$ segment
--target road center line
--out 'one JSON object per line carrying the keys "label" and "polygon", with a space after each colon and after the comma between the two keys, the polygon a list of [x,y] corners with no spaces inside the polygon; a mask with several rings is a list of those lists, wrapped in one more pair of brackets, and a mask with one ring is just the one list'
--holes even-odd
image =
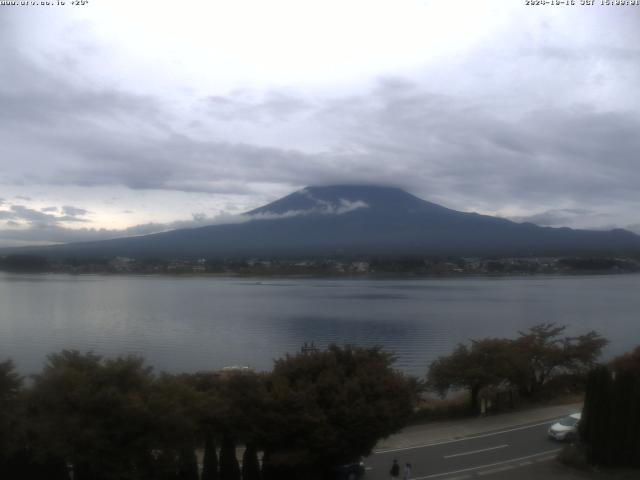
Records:
{"label": "road center line", "polygon": [[505,448],[509,446],[508,444],[503,444],[505,445],[500,445],[498,446],[481,449],[467,452],[448,455],[443,456],[445,459],[469,455],[498,449]]}
{"label": "road center line", "polygon": [[500,465],[504,465],[510,463],[515,463],[531,458],[549,454],[558,452],[562,449],[559,448],[558,449],[550,450],[526,456],[511,459],[495,463],[477,466],[454,471],[440,473],[424,476],[418,477],[414,477],[409,480],[424,480],[429,479],[436,478],[448,475],[453,475],[480,469],[494,467]]}
{"label": "road center line", "polygon": [[515,431],[518,431],[536,427],[543,425],[548,425],[553,423],[558,420],[547,420],[547,421],[534,424],[520,426],[504,430],[482,434],[472,435],[461,438],[447,440],[418,445],[397,448],[376,450],[372,453],[376,454],[381,454],[401,451],[424,448],[427,447],[477,439],[498,435]]}

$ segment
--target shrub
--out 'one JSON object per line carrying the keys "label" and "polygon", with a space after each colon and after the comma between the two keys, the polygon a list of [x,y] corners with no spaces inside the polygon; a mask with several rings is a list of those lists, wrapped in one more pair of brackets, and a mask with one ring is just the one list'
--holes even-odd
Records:
{"label": "shrub", "polygon": [[576,444],[572,444],[564,447],[559,453],[557,459],[563,464],[576,469],[583,470],[587,470],[589,466],[586,455],[586,453],[580,445]]}

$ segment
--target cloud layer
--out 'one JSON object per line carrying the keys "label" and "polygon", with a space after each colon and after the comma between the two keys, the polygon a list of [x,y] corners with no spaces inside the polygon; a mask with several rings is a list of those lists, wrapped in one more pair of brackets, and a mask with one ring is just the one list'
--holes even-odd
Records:
{"label": "cloud layer", "polygon": [[[163,208],[163,191],[207,195],[219,212],[232,196],[245,196],[247,208],[306,185],[341,183],[377,183],[404,187],[420,197],[458,209],[500,215],[544,225],[606,228],[614,226],[638,229],[640,125],[640,48],[640,18],[620,9],[574,10],[570,13],[528,12],[510,8],[484,33],[466,41],[462,30],[457,51],[432,49],[399,70],[384,64],[358,79],[331,85],[255,81],[251,88],[205,90],[194,76],[192,84],[179,84],[170,75],[146,77],[148,92],[118,67],[125,62],[100,40],[96,20],[59,21],[66,40],[75,40],[83,48],[33,52],[18,41],[30,33],[49,38],[27,14],[12,10],[0,18],[0,42],[19,46],[0,50],[4,81],[0,83],[0,188],[21,189],[23,200],[0,198],[0,242],[13,243],[87,240],[203,224],[218,215],[202,214],[185,204],[172,222],[158,222],[153,216],[126,227],[112,227],[96,199],[72,200],[64,194],[74,187],[125,188],[155,196],[159,214]],[[214,60],[201,66],[206,77],[224,66]],[[104,67],[96,66],[96,58],[104,60]],[[135,201],[126,210],[136,211]]]}

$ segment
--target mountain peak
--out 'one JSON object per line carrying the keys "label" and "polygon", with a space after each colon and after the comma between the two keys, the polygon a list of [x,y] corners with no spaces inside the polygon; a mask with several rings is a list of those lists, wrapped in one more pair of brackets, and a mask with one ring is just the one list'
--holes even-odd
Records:
{"label": "mountain peak", "polygon": [[638,254],[640,250],[640,237],[625,231],[589,231],[564,228],[544,228],[531,224],[520,224],[505,219],[456,211],[425,201],[395,186],[359,185],[309,186],[262,207],[248,212],[246,221],[165,232],[152,235],[83,244],[75,244],[47,247],[45,253],[49,256],[103,257],[122,256],[134,258],[157,257],[221,258],[255,256],[274,257],[307,257],[333,255],[525,256],[587,255],[602,254],[613,255]]}
{"label": "mountain peak", "polygon": [[387,210],[410,210],[430,208],[444,209],[412,195],[398,187],[360,184],[345,184],[343,185],[317,186],[308,186],[271,203],[246,213],[249,215],[282,215],[294,212],[317,213],[344,213],[363,208],[374,209],[378,211]]}

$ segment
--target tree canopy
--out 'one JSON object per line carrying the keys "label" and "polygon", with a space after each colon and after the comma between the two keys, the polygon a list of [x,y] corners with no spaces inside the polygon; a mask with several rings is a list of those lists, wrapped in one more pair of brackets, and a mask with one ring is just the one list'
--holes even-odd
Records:
{"label": "tree canopy", "polygon": [[153,379],[150,368],[145,366],[142,359],[130,357],[105,360],[91,353],[83,354],[76,351],[65,351],[49,356],[42,373],[36,376],[30,394],[32,405],[31,420],[39,440],[38,448],[66,461],[73,465],[76,479],[130,479],[143,478],[156,437],[156,419],[149,408],[149,397]]}
{"label": "tree canopy", "polygon": [[607,341],[594,331],[576,337],[562,336],[567,327],[551,323],[544,323],[532,327],[514,339],[499,339],[491,338],[471,341],[470,345],[459,344],[450,355],[438,358],[430,365],[427,375],[427,385],[433,390],[443,395],[451,389],[467,389],[470,394],[470,407],[475,413],[478,409],[478,396],[481,389],[491,386],[504,386],[517,389],[523,396],[534,396],[556,375],[565,374],[586,377],[587,371],[594,365]]}
{"label": "tree canopy", "polygon": [[640,345],[633,351],[615,358],[609,366],[599,366],[591,370],[588,379],[584,405],[580,425],[580,436],[585,447],[588,460],[593,464],[616,467],[640,467]]}
{"label": "tree canopy", "polygon": [[405,424],[411,413],[416,393],[416,383],[392,368],[393,357],[379,348],[341,347],[333,345],[324,351],[311,351],[277,360],[268,381],[269,401],[267,424],[274,434],[268,447],[269,459],[276,468],[289,468],[295,465],[305,468],[309,473],[321,471],[328,466],[349,462],[369,454],[378,440],[398,430]]}
{"label": "tree canopy", "polygon": [[567,327],[549,323],[543,323],[532,327],[527,331],[519,333],[519,337],[513,343],[518,369],[517,376],[514,380],[522,394],[529,396],[536,394],[547,382],[553,375],[559,372],[569,372],[573,374],[586,374],[590,368],[594,365],[608,341],[594,331],[575,337],[562,336]]}
{"label": "tree canopy", "polygon": [[[0,399],[2,403],[0,441],[15,448],[1,450],[0,473],[9,478],[69,480],[71,470],[75,480],[196,480],[201,476],[195,454],[196,448],[205,448],[202,478],[239,480],[242,474],[248,478],[268,477],[268,471],[280,472],[279,478],[304,476],[311,479],[336,465],[368,454],[379,439],[400,429],[411,414],[415,392],[415,382],[392,368],[393,357],[379,348],[370,348],[330,346],[327,350],[302,353],[277,360],[271,372],[202,372],[194,374],[156,374],[138,357],[104,358],[98,355],[67,350],[49,356],[41,371],[26,388],[10,362],[0,363]],[[245,447],[245,466],[240,470],[235,449]],[[21,421],[20,428],[4,428],[17,418]],[[258,451],[265,452],[261,473]],[[218,459],[215,444],[222,447]]]}
{"label": "tree canopy", "polygon": [[451,355],[439,358],[431,364],[428,374],[427,384],[443,396],[450,389],[468,389],[470,394],[470,409],[475,412],[478,407],[478,396],[482,388],[492,385],[498,385],[511,376],[511,370],[514,361],[512,343],[507,339],[492,339],[476,340],[472,341],[470,346],[459,344]]}

